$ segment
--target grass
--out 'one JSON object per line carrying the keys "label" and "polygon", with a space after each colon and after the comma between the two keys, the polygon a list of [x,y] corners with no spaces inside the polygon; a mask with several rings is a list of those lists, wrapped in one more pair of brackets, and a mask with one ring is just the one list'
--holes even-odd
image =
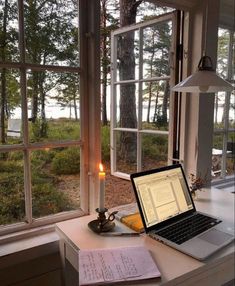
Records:
{"label": "grass", "polygon": [[[63,148],[58,148],[46,150],[37,150],[31,152],[31,170],[33,213],[33,217],[35,218],[73,209],[77,207],[68,194],[59,190],[59,179],[61,175],[68,175],[77,174],[79,178],[80,160],[80,149],[73,147]],[[23,151],[10,152],[0,153],[0,225],[24,221],[25,215],[24,171]],[[48,142],[56,140],[79,139],[80,135],[80,125],[78,121],[65,119],[59,119],[55,120],[48,120],[46,127],[46,136],[40,137],[40,120],[34,124],[30,121],[30,138],[31,142]],[[168,137],[163,135],[157,136],[150,134],[145,134],[142,138],[142,152],[144,160],[144,164],[148,167],[148,162],[167,162],[168,142]],[[106,164],[110,164],[110,130],[109,126],[102,126],[102,160]],[[213,147],[221,149],[222,143],[222,136],[214,136]],[[130,164],[117,153],[118,162],[126,165],[122,168],[128,170]],[[20,143],[22,139],[10,139],[8,144]],[[234,167],[230,161],[227,167],[233,169]],[[229,140],[235,140],[234,135],[230,134]],[[145,124],[145,128],[149,128],[148,124]],[[131,168],[136,167],[132,164]]]}

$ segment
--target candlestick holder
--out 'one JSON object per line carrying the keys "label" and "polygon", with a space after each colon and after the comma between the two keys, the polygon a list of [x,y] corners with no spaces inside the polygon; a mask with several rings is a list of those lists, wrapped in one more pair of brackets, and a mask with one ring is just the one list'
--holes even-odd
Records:
{"label": "candlestick holder", "polygon": [[98,215],[97,219],[92,221],[88,223],[89,228],[96,233],[107,232],[111,230],[115,227],[115,223],[113,221],[115,218],[115,213],[116,215],[117,211],[112,212],[107,219],[105,214],[108,210],[107,208],[101,209],[97,208],[96,211],[98,214]]}

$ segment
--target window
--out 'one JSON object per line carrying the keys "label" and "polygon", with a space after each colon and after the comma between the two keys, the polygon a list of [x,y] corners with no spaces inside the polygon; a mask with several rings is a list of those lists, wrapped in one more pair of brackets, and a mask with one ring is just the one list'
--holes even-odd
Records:
{"label": "window", "polygon": [[112,112],[111,117],[111,166],[112,174],[124,178],[128,178],[130,173],[168,164],[168,148],[170,107],[170,81],[172,80],[174,55],[173,48],[175,45],[175,36],[173,33],[175,23],[174,17],[174,13],[169,13],[154,20],[148,21],[129,27],[119,29],[112,33],[112,97],[111,108]]}
{"label": "window", "polygon": [[84,177],[80,177],[80,161],[84,159],[81,136],[83,109],[80,109],[82,97],[80,90],[81,81],[80,76],[80,70],[79,30],[83,28],[78,19],[78,7],[77,1],[38,1],[10,0],[1,2],[0,7],[0,146],[0,233],[4,233],[44,224],[79,215],[82,201],[80,189],[80,179],[84,181]]}
{"label": "window", "polygon": [[[213,145],[212,158],[213,174],[215,179],[219,175],[223,178],[227,175],[234,173],[234,159],[235,137],[234,138],[235,124],[234,112],[235,102],[235,96],[234,92],[219,92],[215,97],[214,120],[214,132]],[[229,30],[220,28],[218,34],[218,48],[217,71],[220,75],[222,77],[231,83],[235,81],[233,66],[234,68],[234,32]]]}

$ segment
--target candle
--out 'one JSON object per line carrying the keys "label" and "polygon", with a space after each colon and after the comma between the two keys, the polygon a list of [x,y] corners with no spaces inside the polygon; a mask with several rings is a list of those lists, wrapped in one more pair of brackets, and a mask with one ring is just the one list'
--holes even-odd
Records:
{"label": "candle", "polygon": [[103,165],[101,164],[99,164],[99,180],[100,184],[99,201],[99,208],[100,210],[104,210],[105,193],[105,172],[103,170]]}

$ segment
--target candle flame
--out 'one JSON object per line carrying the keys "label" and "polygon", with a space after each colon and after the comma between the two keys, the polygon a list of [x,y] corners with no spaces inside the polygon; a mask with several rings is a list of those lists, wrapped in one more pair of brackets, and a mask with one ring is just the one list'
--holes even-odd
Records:
{"label": "candle flame", "polygon": [[100,162],[99,167],[100,172],[103,172],[104,169],[102,164]]}

